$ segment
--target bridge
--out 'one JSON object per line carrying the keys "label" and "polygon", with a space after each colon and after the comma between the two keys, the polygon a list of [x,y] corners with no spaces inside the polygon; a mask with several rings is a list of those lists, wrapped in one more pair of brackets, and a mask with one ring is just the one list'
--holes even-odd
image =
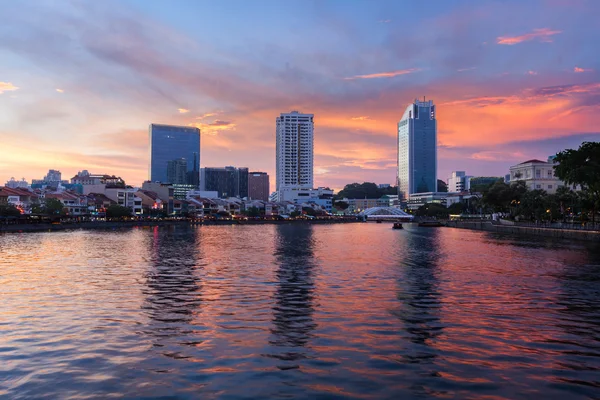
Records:
{"label": "bridge", "polygon": [[408,222],[413,220],[414,216],[405,212],[398,208],[392,207],[372,207],[361,212],[357,215],[367,220],[377,220],[400,221],[404,221]]}

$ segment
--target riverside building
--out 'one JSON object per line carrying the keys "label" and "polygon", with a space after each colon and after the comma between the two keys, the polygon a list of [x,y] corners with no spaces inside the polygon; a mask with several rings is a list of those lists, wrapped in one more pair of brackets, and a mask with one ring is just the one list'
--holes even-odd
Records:
{"label": "riverside building", "polygon": [[[200,167],[200,130],[194,127],[151,124],[149,128],[150,144],[149,182],[171,183],[196,187],[198,186]],[[179,182],[182,176],[186,177],[185,182]],[[175,178],[178,180],[178,183],[168,181]],[[182,163],[182,159],[185,163],[185,169]]]}
{"label": "riverside building", "polygon": [[406,201],[412,193],[437,192],[437,121],[433,101],[422,101],[416,100],[408,105],[398,125],[398,185],[400,198]]}
{"label": "riverside building", "polygon": [[289,113],[283,113],[276,119],[276,188],[279,198],[283,198],[282,192],[300,188],[305,189],[313,189],[313,174],[314,156],[313,152],[314,144],[314,115],[301,113],[297,111],[293,111]]}

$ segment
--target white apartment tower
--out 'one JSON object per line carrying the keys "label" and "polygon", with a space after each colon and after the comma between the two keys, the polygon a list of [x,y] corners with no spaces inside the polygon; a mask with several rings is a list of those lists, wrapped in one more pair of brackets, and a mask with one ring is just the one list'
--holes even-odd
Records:
{"label": "white apartment tower", "polygon": [[276,188],[277,192],[284,190],[290,190],[294,188],[313,188],[314,130],[313,114],[306,114],[295,111],[288,113],[283,113],[276,119]]}

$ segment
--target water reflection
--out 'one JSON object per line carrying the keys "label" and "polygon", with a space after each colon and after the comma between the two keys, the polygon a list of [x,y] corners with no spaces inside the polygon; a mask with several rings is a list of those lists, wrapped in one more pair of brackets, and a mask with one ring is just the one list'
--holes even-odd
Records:
{"label": "water reflection", "polygon": [[404,236],[401,264],[401,273],[398,280],[398,287],[397,298],[400,303],[398,309],[392,311],[403,324],[405,332],[402,336],[409,340],[412,344],[405,347],[401,354],[401,358],[404,363],[410,364],[419,377],[413,382],[412,389],[421,394],[426,391],[425,386],[421,384],[426,380],[430,380],[432,376],[438,376],[438,370],[434,364],[439,354],[435,347],[436,338],[442,333],[443,327],[440,320],[441,308],[441,293],[439,285],[440,263],[440,255],[439,230],[430,230],[426,232],[418,229]]}
{"label": "water reflection", "polygon": [[[146,301],[142,307],[150,319],[147,333],[157,338],[153,345],[157,347],[165,347],[164,341],[172,337],[177,337],[190,332],[188,326],[201,304],[201,285],[199,277],[195,270],[197,263],[197,231],[183,227],[173,228],[166,232],[164,230],[159,233],[158,227],[155,227],[150,243],[151,251],[150,268],[146,275],[146,288],[143,292],[146,296]],[[166,352],[164,355],[176,357],[179,355]]]}
{"label": "water reflection", "polygon": [[[309,225],[292,226],[288,225],[279,225],[276,231],[276,245],[275,254],[277,262],[276,277],[278,283],[274,296],[272,336],[269,342],[276,349],[276,353],[269,356],[285,361],[293,362],[308,356],[306,347],[311,337],[311,332],[315,329],[316,325],[313,319],[314,285],[313,271],[315,267],[314,250],[313,227]],[[281,365],[282,369],[296,367],[296,363],[291,365]]]}

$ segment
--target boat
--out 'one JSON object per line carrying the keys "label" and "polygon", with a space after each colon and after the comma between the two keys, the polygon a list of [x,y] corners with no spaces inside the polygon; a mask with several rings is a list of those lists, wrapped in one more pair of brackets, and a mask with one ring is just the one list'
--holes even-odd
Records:
{"label": "boat", "polygon": [[402,223],[398,222],[395,222],[393,225],[393,229],[403,229],[403,227]]}
{"label": "boat", "polygon": [[420,227],[442,227],[443,225],[441,222],[437,221],[422,221],[424,222],[419,222],[418,225]]}
{"label": "boat", "polygon": [[376,223],[382,223],[382,220],[376,220]]}

